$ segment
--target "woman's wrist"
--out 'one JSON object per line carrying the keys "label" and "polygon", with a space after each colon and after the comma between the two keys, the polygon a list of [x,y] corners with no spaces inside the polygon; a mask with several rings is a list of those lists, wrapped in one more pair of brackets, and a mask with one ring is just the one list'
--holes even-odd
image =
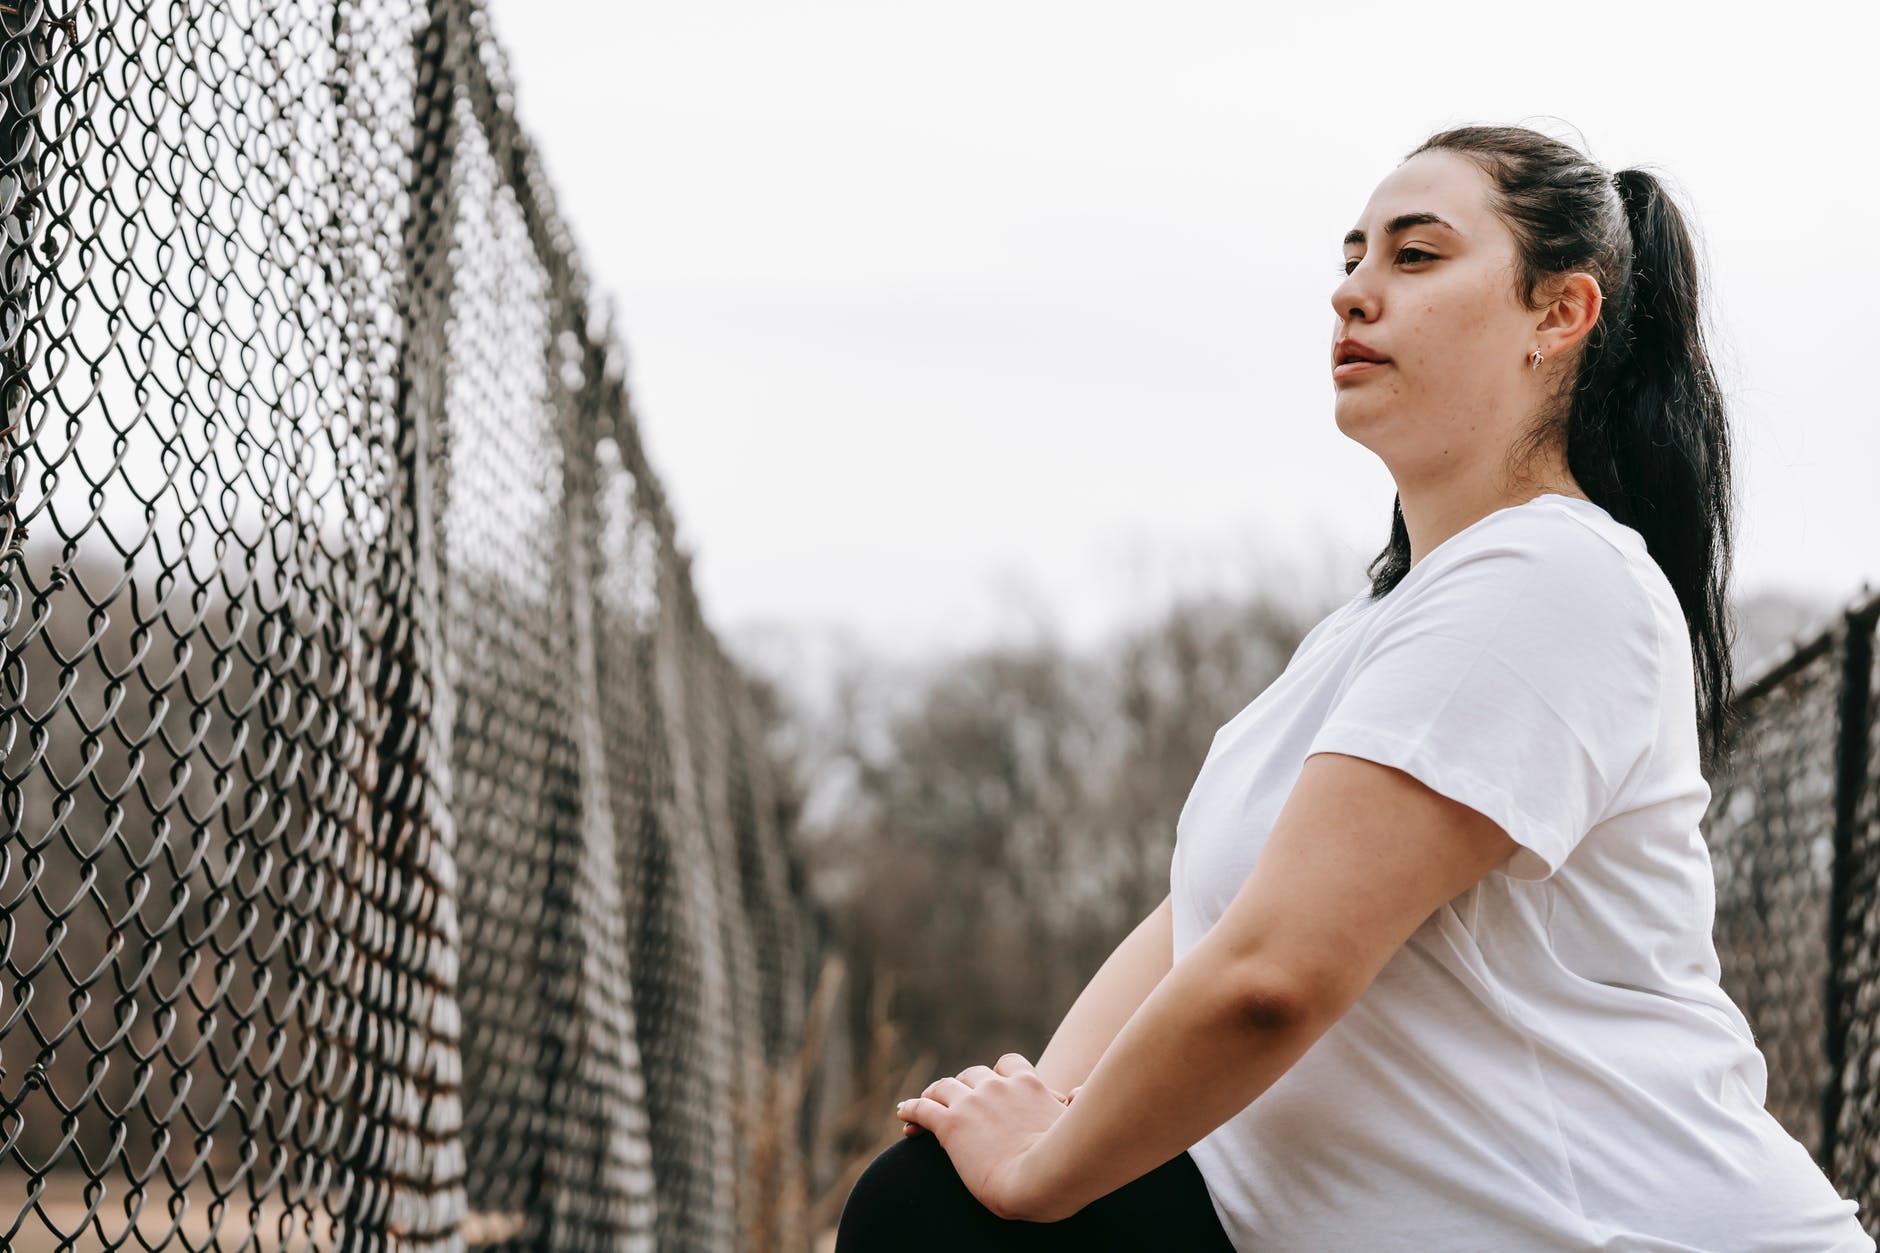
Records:
{"label": "woman's wrist", "polygon": [[1052,1126],[1013,1160],[1012,1194],[1014,1207],[1020,1217],[1036,1222],[1058,1222],[1075,1214],[1081,1203],[1066,1210],[1066,1193],[1062,1183],[1064,1118],[1060,1117]]}

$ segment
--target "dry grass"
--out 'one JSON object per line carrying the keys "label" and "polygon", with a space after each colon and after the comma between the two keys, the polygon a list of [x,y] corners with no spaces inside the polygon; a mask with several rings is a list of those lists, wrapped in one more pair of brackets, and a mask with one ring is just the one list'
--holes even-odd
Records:
{"label": "dry grass", "polygon": [[[923,1088],[935,1058],[925,1053],[907,1059],[900,1029],[884,1015],[892,983],[885,976],[874,991],[866,1055],[852,1074],[829,1076],[837,1084],[848,1081],[846,1102],[813,1127],[809,1154],[799,1149],[796,1131],[802,1112],[802,1100],[822,1059],[831,1016],[840,1002],[847,964],[833,954],[824,961],[812,999],[802,1050],[779,1067],[756,1064],[764,1079],[753,1101],[733,1113],[738,1135],[745,1137],[751,1166],[738,1201],[746,1253],[832,1253],[835,1227],[850,1189],[875,1156],[902,1137],[900,1121],[891,1114],[894,1100]],[[832,1157],[841,1163],[826,1186],[813,1196],[812,1162]]]}

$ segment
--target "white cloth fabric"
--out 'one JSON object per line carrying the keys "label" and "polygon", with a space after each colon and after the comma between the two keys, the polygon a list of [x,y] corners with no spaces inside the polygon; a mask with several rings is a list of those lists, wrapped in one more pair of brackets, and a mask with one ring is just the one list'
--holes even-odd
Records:
{"label": "white cloth fabric", "polygon": [[1601,1251],[1612,1253],[1873,1253],[1877,1245],[1806,1149],[1765,1109],[1767,1068],[1746,1018],[1718,983],[1712,866],[1698,826],[1711,794],[1699,768],[1690,639],[1674,593],[1637,532],[1587,500],[1549,493],[1487,515],[1427,552],[1387,595],[1372,602],[1368,585],[1309,631],[1281,675],[1218,731],[1179,817],[1171,873],[1175,959],[1189,951],[1237,894],[1308,754],[1330,751],[1387,763],[1496,820],[1522,847],[1503,866],[1435,912],[1354,1004],[1269,1090],[1190,1149],[1233,1244],[1247,1253]]}

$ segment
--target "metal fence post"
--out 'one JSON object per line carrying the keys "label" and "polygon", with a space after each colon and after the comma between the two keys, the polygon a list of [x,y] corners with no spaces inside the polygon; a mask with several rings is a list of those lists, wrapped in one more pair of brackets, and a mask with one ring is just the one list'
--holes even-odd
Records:
{"label": "metal fence post", "polygon": [[1827,965],[1823,1043],[1827,1072],[1821,1099],[1821,1133],[1816,1158],[1824,1170],[1832,1171],[1845,1093],[1844,1079],[1849,1025],[1849,994],[1844,984],[1846,956],[1843,950],[1849,930],[1858,800],[1865,783],[1874,625],[1872,614],[1852,607],[1840,622],[1842,670],[1835,772],[1834,845],[1827,924]]}

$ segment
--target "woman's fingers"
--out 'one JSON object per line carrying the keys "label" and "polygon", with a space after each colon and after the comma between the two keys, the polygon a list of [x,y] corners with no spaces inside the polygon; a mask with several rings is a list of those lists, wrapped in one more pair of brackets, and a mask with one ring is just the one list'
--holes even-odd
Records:
{"label": "woman's fingers", "polygon": [[[957,1078],[970,1087],[976,1087],[981,1082],[995,1075],[1010,1076],[1025,1072],[1035,1073],[1035,1069],[1021,1054],[1009,1053],[1001,1056],[994,1068],[976,1064],[958,1073]],[[1046,1090],[1056,1099],[1065,1104],[1070,1103],[1071,1095],[1060,1091],[1046,1083]]]}
{"label": "woman's fingers", "polygon": [[1036,1068],[1022,1055],[1014,1052],[1009,1052],[1000,1056],[994,1066],[994,1070],[999,1074],[1009,1076],[1025,1071],[1032,1071]]}
{"label": "woman's fingers", "polygon": [[932,1100],[941,1105],[949,1105],[972,1089],[956,1076],[947,1076],[936,1080],[921,1093],[921,1097]]}
{"label": "woman's fingers", "polygon": [[[1008,1053],[1001,1056],[993,1066],[971,1065],[954,1076],[946,1076],[934,1081],[919,1095],[946,1106],[977,1085],[995,1076],[1010,1076],[1029,1071],[1036,1073],[1031,1064],[1022,1054]],[[1066,1094],[1046,1085],[1046,1089],[1054,1098],[1068,1106],[1083,1085],[1079,1084]],[[920,1124],[903,1119],[902,1136],[913,1136],[926,1129]]]}

